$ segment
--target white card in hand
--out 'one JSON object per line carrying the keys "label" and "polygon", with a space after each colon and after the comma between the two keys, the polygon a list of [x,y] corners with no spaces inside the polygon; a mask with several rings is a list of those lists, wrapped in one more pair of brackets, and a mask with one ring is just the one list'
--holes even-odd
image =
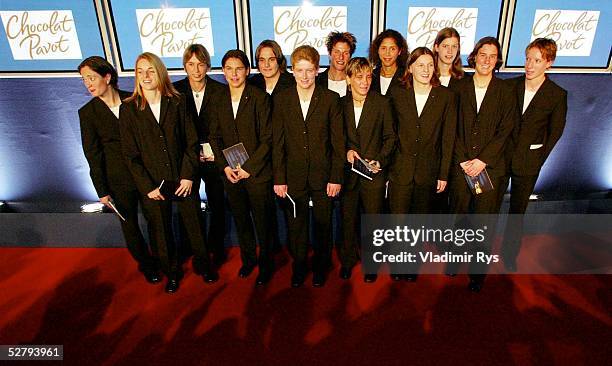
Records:
{"label": "white card in hand", "polygon": [[202,145],[201,143],[202,149],[202,154],[204,158],[209,158],[214,157],[214,154],[211,147],[210,143],[203,143]]}
{"label": "white card in hand", "polygon": [[535,150],[540,148],[544,145],[542,144],[533,144],[531,145],[530,146],[530,150]]}

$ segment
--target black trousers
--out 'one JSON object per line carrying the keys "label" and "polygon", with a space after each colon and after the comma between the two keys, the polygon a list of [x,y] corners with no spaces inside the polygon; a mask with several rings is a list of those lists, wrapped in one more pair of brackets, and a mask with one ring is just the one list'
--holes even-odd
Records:
{"label": "black trousers", "polygon": [[194,189],[190,197],[174,201],[167,199],[161,202],[144,197],[144,213],[148,222],[151,239],[151,249],[155,256],[159,258],[161,269],[169,278],[176,279],[182,277],[182,269],[179,263],[177,246],[174,239],[173,224],[173,205],[176,206],[194,257],[193,262],[194,269],[201,271],[209,266],[208,252],[203,227],[203,221],[198,193]]}
{"label": "black trousers", "polygon": [[125,217],[125,221],[120,220],[122,232],[125,240],[127,249],[138,264],[139,270],[143,272],[154,270],[158,270],[159,266],[158,258],[152,255],[140,229],[138,221],[138,205],[142,203],[142,198],[137,190],[119,186],[115,186],[111,188],[111,196],[117,209]]}
{"label": "black trousers", "polygon": [[[270,269],[273,264],[272,251],[273,238],[272,227],[272,218],[270,214],[274,209],[274,205],[271,182],[255,183],[246,179],[234,184],[230,182],[224,176],[223,180],[236,226],[241,253],[242,265],[253,266],[258,264],[260,268]],[[256,230],[260,248],[259,257],[257,256],[255,232],[253,229],[253,221]]]}
{"label": "black trousers", "polygon": [[207,238],[207,242],[209,246],[210,252],[216,256],[224,257],[224,243],[226,232],[226,216],[224,188],[222,177],[215,162],[200,163],[200,175],[205,184],[205,189],[208,205],[210,212],[209,216],[210,220]]}
{"label": "black trousers", "polygon": [[333,199],[327,196],[326,190],[318,190],[306,189],[308,190],[294,191],[289,190],[289,193],[295,202],[296,208],[296,217],[293,216],[293,208],[291,204],[287,204],[287,209],[289,240],[289,250],[293,260],[293,271],[304,273],[306,270],[306,266],[308,251],[308,243],[310,227],[309,197],[313,199],[313,214],[315,241],[313,248],[314,255],[313,260],[313,271],[318,272],[324,272],[331,266],[332,236],[332,223]]}
{"label": "black trousers", "polygon": [[523,176],[511,175],[510,203],[508,220],[506,226],[502,248],[502,254],[504,258],[512,259],[516,259],[520,251],[523,233],[523,216],[528,206],[530,194],[532,194],[536,184],[538,175],[528,176]]}
{"label": "black trousers", "polygon": [[348,268],[354,267],[358,260],[358,253],[360,246],[360,220],[362,208],[366,214],[379,214],[383,213],[383,208],[385,192],[385,186],[379,187],[370,187],[359,181],[353,189],[344,191],[341,198],[342,211],[343,243],[338,249],[339,258],[342,266]]}
{"label": "black trousers", "polygon": [[401,185],[390,181],[389,184],[389,199],[390,213],[395,214],[428,214],[433,213],[434,205],[434,197],[436,190],[436,185],[418,185],[413,182],[413,183],[406,185]]}
{"label": "black trousers", "polygon": [[[496,229],[497,218],[501,205],[499,190],[501,189],[503,178],[492,176],[490,178],[494,189],[490,191],[475,195],[470,190],[462,174],[454,174],[451,180],[450,193],[450,208],[452,213],[457,215],[455,229],[477,229],[486,227],[485,238],[483,242],[476,244],[472,243],[466,248],[459,247],[453,244],[448,247],[451,252],[462,252],[466,251],[470,254],[474,254],[479,251],[489,256]],[[469,263],[468,273],[471,279],[480,281],[484,280],[488,267],[486,263],[476,261],[474,259]],[[455,272],[456,263],[449,266],[451,272]]]}
{"label": "black trousers", "polygon": [[[434,214],[435,204],[436,185],[429,184],[423,185],[419,185],[414,182],[407,185],[399,184],[389,181],[389,202],[391,214]],[[409,273],[414,274],[418,273],[419,266],[414,263],[410,263],[400,264],[394,263],[389,265],[390,273]],[[406,250],[411,253],[416,254],[416,247],[411,247]],[[399,254],[394,252],[393,254]]]}

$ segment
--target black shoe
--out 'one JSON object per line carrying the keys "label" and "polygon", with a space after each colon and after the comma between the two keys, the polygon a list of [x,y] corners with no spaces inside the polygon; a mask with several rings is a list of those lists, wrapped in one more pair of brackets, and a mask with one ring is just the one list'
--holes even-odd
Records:
{"label": "black shoe", "polygon": [[350,267],[341,267],[339,274],[339,277],[342,279],[347,280],[351,278],[352,272],[352,268]]}
{"label": "black shoe", "polygon": [[207,270],[203,270],[201,275],[204,281],[205,282],[210,284],[213,283],[217,282],[219,278],[219,276],[217,272],[210,269],[205,269]]}
{"label": "black shoe", "polygon": [[394,281],[400,281],[404,279],[404,275],[400,274],[393,274],[393,272],[390,276],[393,282]]}
{"label": "black shoe", "polygon": [[325,273],[322,271],[317,271],[313,273],[313,277],[312,282],[313,287],[323,287],[325,283],[326,279]]}
{"label": "black shoe", "polygon": [[470,279],[468,286],[469,291],[476,293],[480,292],[482,288],[483,284],[483,282],[481,281]]}
{"label": "black shoe", "polygon": [[517,272],[517,267],[516,258],[505,258],[504,256],[503,260],[505,269],[509,272]]}
{"label": "black shoe", "polygon": [[241,278],[247,278],[253,271],[255,267],[256,266],[248,265],[243,265],[240,269],[238,275]]}
{"label": "black shoe", "polygon": [[171,294],[172,294],[178,291],[179,287],[179,281],[175,279],[169,279],[165,287],[165,292]]}
{"label": "black shoe", "polygon": [[156,284],[161,282],[161,275],[156,271],[144,271],[143,274],[147,282],[152,284]]}
{"label": "black shoe", "polygon": [[416,282],[418,277],[418,275],[416,274],[406,274],[405,276],[404,274],[404,279],[409,282]]}
{"label": "black shoe", "polygon": [[367,283],[372,283],[376,282],[377,278],[377,274],[365,274],[364,277],[364,282]]}
{"label": "black shoe", "polygon": [[295,272],[292,274],[291,281],[291,286],[295,288],[300,287],[302,286],[305,280],[305,276],[303,273]]}
{"label": "black shoe", "polygon": [[265,285],[266,284],[270,281],[271,277],[271,272],[266,270],[263,270],[263,271],[260,269],[259,273],[256,279],[256,285],[261,286]]}

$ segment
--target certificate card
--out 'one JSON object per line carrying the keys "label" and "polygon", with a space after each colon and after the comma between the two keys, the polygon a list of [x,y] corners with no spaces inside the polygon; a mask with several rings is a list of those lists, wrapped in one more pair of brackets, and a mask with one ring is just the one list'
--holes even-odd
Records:
{"label": "certificate card", "polygon": [[233,169],[238,169],[250,158],[242,142],[234,145],[223,150],[222,151],[226,160],[227,160],[229,166]]}
{"label": "certificate card", "polygon": [[476,176],[472,177],[464,173],[464,176],[469,187],[473,194],[476,195],[493,190],[494,188],[485,167],[481,172],[481,173]]}

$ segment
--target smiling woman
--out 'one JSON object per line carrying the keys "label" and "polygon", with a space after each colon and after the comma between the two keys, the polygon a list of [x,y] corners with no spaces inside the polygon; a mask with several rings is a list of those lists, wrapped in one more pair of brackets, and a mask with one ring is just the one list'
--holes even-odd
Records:
{"label": "smiling woman", "polygon": [[179,94],[171,83],[165,66],[155,54],[145,52],[137,58],[135,69],[136,82],[132,96],[126,99],[121,108],[121,136],[124,155],[139,191],[143,198],[144,212],[150,228],[152,249],[159,259],[161,269],[167,276],[166,292],[173,293],[177,291],[182,274],[182,269],[179,263],[172,226],[172,201],[176,201],[194,256],[193,261],[194,271],[201,274],[205,282],[212,283],[218,279],[218,275],[210,269],[209,259],[204,235],[198,191],[192,188],[194,180],[198,178],[198,137],[191,116],[187,111],[184,97]]}
{"label": "smiling woman", "polygon": [[84,84],[93,98],[79,110],[82,144],[83,150],[89,166],[90,176],[100,201],[99,205],[104,204],[110,208],[114,207],[122,214],[121,226],[126,245],[148,282],[153,283],[160,281],[154,257],[149,253],[149,249],[140,229],[138,221],[138,206],[142,204],[142,198],[138,193],[133,179],[125,163],[122,155],[119,128],[119,111],[122,98],[128,97],[129,93],[117,89],[117,72],[108,61],[98,56],[93,56],[82,61],[78,68]]}
{"label": "smiling woman", "polygon": [[[245,53],[240,50],[229,50],[222,58],[223,72],[229,85],[215,95],[210,123],[211,134],[210,141],[218,168],[224,173],[223,180],[236,225],[241,254],[242,265],[237,276],[247,278],[258,264],[259,273],[255,282],[259,285],[264,285],[272,278],[273,262],[271,249],[273,241],[272,229],[273,223],[270,213],[274,212],[274,207],[271,184],[272,170],[270,158],[272,141],[272,135],[270,115],[270,98],[265,92],[254,86],[246,83],[246,79],[250,71],[250,63]],[[225,150],[241,143],[248,159],[241,165],[231,166],[225,156]],[[255,231],[259,240],[260,251],[257,256]]]}

